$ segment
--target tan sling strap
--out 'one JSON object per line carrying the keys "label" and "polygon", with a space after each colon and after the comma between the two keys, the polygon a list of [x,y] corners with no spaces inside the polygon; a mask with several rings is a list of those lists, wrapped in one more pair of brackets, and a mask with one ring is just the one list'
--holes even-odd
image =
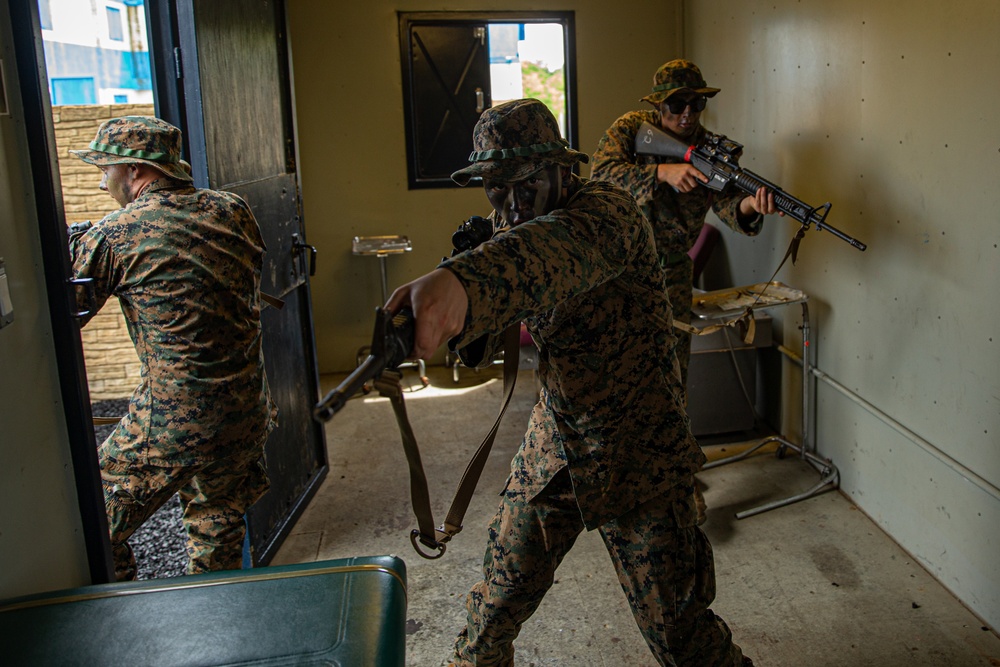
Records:
{"label": "tan sling strap", "polygon": [[[374,382],[374,387],[391,401],[400,431],[410,473],[411,500],[418,527],[410,533],[411,542],[418,555],[428,559],[438,559],[445,553],[447,542],[461,530],[465,514],[487,460],[504,414],[512,397],[518,371],[520,324],[509,326],[504,335],[504,397],[496,420],[466,468],[444,522],[440,527],[435,528],[431,509],[427,482],[420,456],[419,448],[406,414],[400,382],[401,374],[397,371],[385,371]],[[426,553],[417,543],[437,551],[437,555]]]}
{"label": "tan sling strap", "polygon": [[[755,336],[755,321],[753,315],[753,309],[767,290],[766,286],[757,296],[752,304],[741,314],[719,323],[702,328],[697,328],[686,323],[674,320],[673,324],[674,328],[691,335],[707,335],[728,327],[736,328],[747,345],[752,344]],[[795,265],[799,245],[808,227],[803,224],[793,238],[783,258],[765,285],[770,285],[780,269],[790,256],[792,260]]]}

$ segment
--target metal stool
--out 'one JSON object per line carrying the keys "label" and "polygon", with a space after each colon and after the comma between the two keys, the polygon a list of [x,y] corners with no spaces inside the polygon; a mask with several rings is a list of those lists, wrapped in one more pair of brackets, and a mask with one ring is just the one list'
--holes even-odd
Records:
{"label": "metal stool", "polygon": [[[352,254],[357,255],[365,255],[377,257],[379,261],[382,298],[382,306],[388,301],[387,284],[387,259],[390,255],[408,252],[412,250],[411,243],[407,236],[393,235],[383,235],[381,236],[354,236],[352,244]],[[413,362],[405,362],[399,367],[417,367],[422,385],[429,386],[424,359],[418,359]],[[357,352],[357,361],[359,365],[367,357],[370,352],[369,346],[364,346]],[[371,388],[365,387],[366,393]]]}

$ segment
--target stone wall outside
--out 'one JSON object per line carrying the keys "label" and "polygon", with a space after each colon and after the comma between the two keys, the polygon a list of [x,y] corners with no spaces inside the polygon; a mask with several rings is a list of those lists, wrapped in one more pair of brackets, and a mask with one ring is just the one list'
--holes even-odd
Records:
{"label": "stone wall outside", "polygon": [[[117,203],[106,193],[99,189],[101,174],[98,168],[85,163],[67,152],[72,149],[85,149],[94,138],[101,123],[111,118],[127,115],[155,115],[153,105],[127,104],[117,105],[57,106],[52,109],[56,144],[66,220],[67,224],[88,220],[96,221],[118,208]],[[91,399],[95,401],[128,397],[139,383],[140,365],[127,331],[124,318],[117,299],[111,298],[90,322],[81,330],[86,368]]]}

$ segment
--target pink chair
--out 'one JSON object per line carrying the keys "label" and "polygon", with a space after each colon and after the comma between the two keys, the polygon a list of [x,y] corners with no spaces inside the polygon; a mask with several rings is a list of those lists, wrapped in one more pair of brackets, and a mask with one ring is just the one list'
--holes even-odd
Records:
{"label": "pink chair", "polygon": [[695,244],[688,252],[688,256],[692,259],[694,266],[693,281],[697,282],[704,268],[713,249],[721,235],[718,229],[712,225],[706,222],[701,229],[699,236]]}

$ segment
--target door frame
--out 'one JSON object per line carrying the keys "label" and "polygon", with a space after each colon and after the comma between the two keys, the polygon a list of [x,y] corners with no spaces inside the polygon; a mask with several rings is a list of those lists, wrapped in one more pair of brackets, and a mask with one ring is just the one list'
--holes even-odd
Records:
{"label": "door frame", "polygon": [[91,582],[95,584],[115,581],[112,553],[98,459],[79,322],[71,306],[72,274],[52,115],[37,0],[7,0],[12,24],[21,28],[12,31],[19,87],[22,100],[32,182],[55,353],[73,471]]}

